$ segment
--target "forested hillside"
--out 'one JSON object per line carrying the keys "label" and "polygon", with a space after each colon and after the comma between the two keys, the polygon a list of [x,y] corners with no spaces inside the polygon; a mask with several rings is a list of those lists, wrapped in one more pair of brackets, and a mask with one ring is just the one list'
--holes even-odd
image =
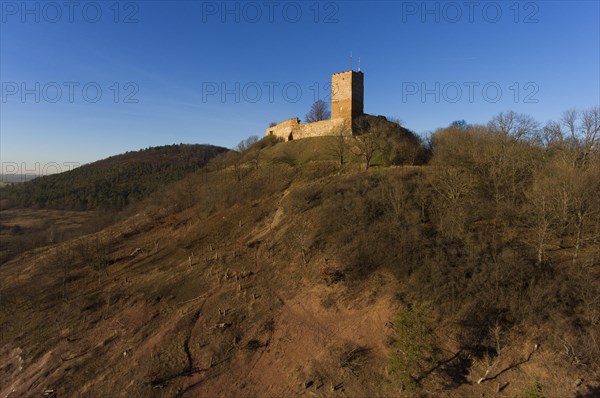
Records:
{"label": "forested hillside", "polygon": [[100,209],[119,210],[130,204],[148,196],[162,186],[200,169],[215,156],[226,151],[228,149],[209,145],[189,145],[182,144],[148,148],[111,157],[93,163],[87,164],[68,172],[41,177],[25,183],[3,188],[0,194],[4,207],[29,207],[74,210],[87,210]]}

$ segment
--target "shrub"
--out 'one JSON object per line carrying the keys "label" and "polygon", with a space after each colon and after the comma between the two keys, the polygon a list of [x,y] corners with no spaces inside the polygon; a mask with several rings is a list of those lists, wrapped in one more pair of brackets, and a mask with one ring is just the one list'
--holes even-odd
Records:
{"label": "shrub", "polygon": [[541,385],[535,379],[530,385],[529,387],[523,389],[517,397],[518,398],[542,398],[544,397]]}
{"label": "shrub", "polygon": [[395,339],[393,350],[388,370],[390,374],[394,375],[403,388],[414,389],[423,377],[423,372],[437,361],[438,350],[432,330],[432,308],[430,302],[422,302],[400,311],[394,323]]}

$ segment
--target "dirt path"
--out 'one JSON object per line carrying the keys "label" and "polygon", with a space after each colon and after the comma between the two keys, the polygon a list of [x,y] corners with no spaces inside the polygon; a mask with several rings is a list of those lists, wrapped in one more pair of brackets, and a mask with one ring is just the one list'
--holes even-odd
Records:
{"label": "dirt path", "polygon": [[272,218],[271,217],[271,221],[257,230],[252,231],[249,235],[247,239],[248,242],[259,242],[263,240],[266,236],[277,228],[281,223],[283,219],[285,214],[282,203],[289,193],[289,187],[283,191],[283,193],[277,202],[277,206]]}

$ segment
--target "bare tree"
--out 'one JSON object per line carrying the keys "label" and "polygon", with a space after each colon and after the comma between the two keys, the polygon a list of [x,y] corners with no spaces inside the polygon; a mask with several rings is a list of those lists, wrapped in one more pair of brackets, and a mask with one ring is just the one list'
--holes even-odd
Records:
{"label": "bare tree", "polygon": [[586,240],[586,228],[588,223],[593,217],[594,213],[598,212],[597,208],[598,188],[598,180],[599,174],[594,170],[576,170],[572,175],[569,187],[571,188],[572,218],[574,226],[574,249],[572,263],[576,265],[581,250]]}
{"label": "bare tree", "polygon": [[549,121],[543,128],[540,132],[539,139],[540,137],[541,144],[548,148],[558,146],[562,146],[564,139],[564,133],[560,123],[553,121]]}
{"label": "bare tree", "polygon": [[310,111],[306,114],[305,118],[307,123],[315,122],[323,120],[326,120],[330,118],[330,111],[328,106],[326,102],[322,100],[316,100],[311,107]]}
{"label": "bare tree", "polygon": [[350,129],[347,124],[343,124],[334,130],[330,148],[329,149],[331,153],[335,156],[339,164],[340,168],[342,168],[346,160],[346,155],[348,151],[348,145],[349,147],[348,138],[350,135]]}
{"label": "bare tree", "polygon": [[517,141],[529,136],[535,135],[539,129],[539,123],[529,115],[519,114],[513,111],[509,111],[505,113],[502,112],[496,116],[488,123],[488,127],[493,131],[499,132],[507,135]]}
{"label": "bare tree", "polygon": [[545,249],[551,235],[555,216],[555,210],[553,207],[552,192],[553,188],[551,178],[543,178],[538,176],[534,181],[530,189],[526,194],[526,200],[525,209],[529,217],[527,221],[528,226],[531,230],[531,234],[524,234],[524,237],[528,244],[536,250],[537,258],[537,264],[541,265],[545,258]]}
{"label": "bare tree", "polygon": [[253,164],[254,167],[257,171],[260,167],[260,163],[261,153],[262,155],[261,149],[257,148],[254,148],[253,150],[248,153],[247,158],[250,163]]}
{"label": "bare tree", "polygon": [[572,140],[576,142],[577,128],[577,124],[578,112],[574,109],[570,109],[562,113],[563,114],[561,118],[561,123],[566,129],[570,135]]}
{"label": "bare tree", "polygon": [[357,148],[358,150],[357,154],[363,158],[365,162],[365,169],[368,170],[371,164],[371,162],[376,153],[380,150],[380,143],[378,138],[378,134],[372,129],[356,137]]}
{"label": "bare tree", "polygon": [[544,129],[544,133],[547,138],[554,138],[553,144],[560,144],[558,146],[571,164],[580,168],[586,168],[589,164],[590,158],[598,149],[600,142],[600,107],[596,106],[581,112],[571,109],[564,112],[559,123],[555,122],[549,122]]}
{"label": "bare tree", "polygon": [[581,133],[580,144],[582,160],[581,162],[583,166],[587,165],[590,156],[594,150],[598,149],[600,141],[600,107],[593,107],[593,108],[583,111],[581,115],[581,124],[580,129]]}
{"label": "bare tree", "polygon": [[470,212],[468,209],[473,208],[474,198],[476,186],[476,182],[473,176],[465,170],[452,166],[440,167],[428,177],[429,185],[435,194],[432,197],[432,215],[436,220],[438,229],[443,236],[454,239],[464,236],[464,232],[469,219]]}
{"label": "bare tree", "polygon": [[239,142],[235,148],[235,150],[239,152],[243,152],[250,148],[252,145],[259,141],[259,137],[255,135],[253,135]]}

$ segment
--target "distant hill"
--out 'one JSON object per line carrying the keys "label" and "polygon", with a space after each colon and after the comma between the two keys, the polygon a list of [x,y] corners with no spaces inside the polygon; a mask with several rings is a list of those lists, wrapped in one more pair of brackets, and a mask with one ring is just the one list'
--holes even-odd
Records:
{"label": "distant hill", "polygon": [[38,175],[32,174],[0,174],[0,184],[8,185],[11,184],[15,183],[19,183],[27,181],[34,179],[38,177]]}
{"label": "distant hill", "polygon": [[147,148],[114,156],[88,164],[64,173],[40,177],[22,184],[5,187],[0,191],[3,207],[26,207],[80,210],[102,209],[119,210],[131,203],[146,197],[164,184],[180,179],[187,174],[201,169],[215,156],[228,151],[226,148],[208,145],[193,145],[182,144]]}

